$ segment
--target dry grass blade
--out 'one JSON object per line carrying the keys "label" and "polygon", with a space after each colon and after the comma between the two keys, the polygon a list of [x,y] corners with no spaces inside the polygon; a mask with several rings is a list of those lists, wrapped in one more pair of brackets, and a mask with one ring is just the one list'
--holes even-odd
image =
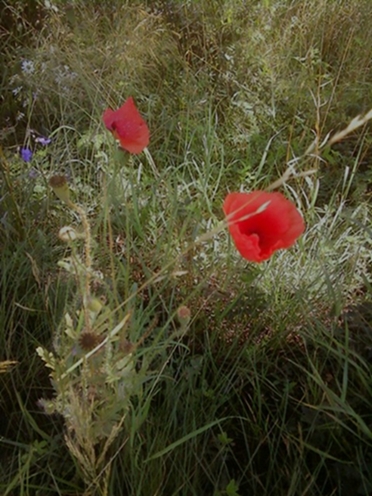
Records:
{"label": "dry grass blade", "polygon": [[359,115],[354,118],[349,124],[346,128],[332,136],[326,144],[327,146],[331,146],[333,144],[342,140],[349,134],[357,129],[363,125],[371,119],[372,119],[372,109],[363,116]]}
{"label": "dry grass blade", "polygon": [[11,360],[8,360],[0,362],[0,374],[8,372],[12,367],[18,363],[17,361]]}

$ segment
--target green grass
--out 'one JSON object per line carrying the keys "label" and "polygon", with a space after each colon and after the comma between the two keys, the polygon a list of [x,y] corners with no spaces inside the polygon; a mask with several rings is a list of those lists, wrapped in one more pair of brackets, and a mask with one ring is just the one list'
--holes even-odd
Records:
{"label": "green grass", "polygon": [[[372,107],[370,1],[210,1],[51,2],[58,10],[43,7],[43,3],[6,2],[0,18],[6,28],[0,40],[5,71],[2,80],[0,206],[0,362],[14,360],[18,362],[0,375],[0,493],[6,495],[160,495],[231,496],[253,494],[297,496],[367,495],[372,492],[371,290],[370,124],[366,123],[341,142],[304,155],[316,136],[319,144]],[[34,350],[41,346],[51,351],[64,330],[66,311],[75,320],[83,302],[78,280],[57,265],[72,252],[57,236],[63,225],[80,226],[79,216],[55,197],[47,182],[55,174],[67,174],[74,201],[84,206],[91,224],[95,295],[102,298],[108,318],[100,324],[110,329],[130,315],[124,337],[135,346],[130,377],[139,379],[125,415],[118,405],[121,430],[109,446],[99,473],[91,477],[66,441],[68,421],[58,414],[46,415],[38,400],[51,399],[55,393],[46,368]],[[264,189],[281,177],[289,163],[298,171],[279,187],[298,207],[306,219],[307,231],[293,248],[275,254],[270,260],[258,266],[240,259],[225,229],[220,229],[223,199],[228,191]],[[119,151],[100,119],[106,106],[116,107],[132,94],[151,131],[149,151],[132,158]],[[30,165],[21,161],[16,148],[32,142],[29,129],[54,138],[49,148],[38,147]],[[190,310],[191,320],[183,328],[176,314],[182,304]],[[69,386],[84,389],[83,376],[75,372]],[[97,456],[105,449],[102,439],[94,445]],[[106,370],[117,365],[114,350]],[[112,392],[104,399],[109,406],[115,398]],[[109,467],[106,490],[102,481]]]}

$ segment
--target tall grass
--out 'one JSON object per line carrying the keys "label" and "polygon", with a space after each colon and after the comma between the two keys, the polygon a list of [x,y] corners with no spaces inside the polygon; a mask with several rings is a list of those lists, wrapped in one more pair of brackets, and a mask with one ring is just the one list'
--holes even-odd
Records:
{"label": "tall grass", "polygon": [[[371,243],[368,166],[370,153],[369,126],[367,122],[334,146],[321,148],[321,143],[371,107],[371,31],[367,28],[371,9],[369,0],[333,1],[202,2],[103,2],[37,3],[42,16],[38,25],[20,2],[7,2],[8,29],[4,28],[0,42],[6,67],[1,84],[4,93],[0,191],[0,362],[18,362],[0,375],[0,493],[6,495],[87,494],[138,495],[367,495],[372,491],[371,370]],[[67,175],[74,200],[85,208],[92,230],[94,294],[101,297],[113,323],[131,315],[126,337],[129,345],[139,343],[133,362],[142,382],[106,455],[102,476],[109,469],[108,488],[93,484],[66,446],[63,416],[45,414],[38,400],[51,400],[56,395],[36,347],[52,350],[54,337],[63,331],[65,313],[75,316],[84,302],[77,281],[56,264],[71,256],[71,247],[58,239],[58,229],[67,224],[79,229],[79,217],[54,197],[47,181],[55,174]],[[315,170],[311,175],[292,175],[281,187],[303,213],[308,229],[296,246],[259,265],[248,264],[237,255],[225,231],[217,229],[222,218],[221,205],[227,190],[265,189],[282,175],[289,165],[299,173]],[[120,151],[101,124],[101,112],[109,106],[115,108],[132,94],[151,131],[150,151],[130,159]],[[22,162],[16,147],[32,145],[35,152],[31,163]],[[49,148],[34,144],[31,130],[53,137]],[[181,305],[191,312],[185,329],[176,314]]]}

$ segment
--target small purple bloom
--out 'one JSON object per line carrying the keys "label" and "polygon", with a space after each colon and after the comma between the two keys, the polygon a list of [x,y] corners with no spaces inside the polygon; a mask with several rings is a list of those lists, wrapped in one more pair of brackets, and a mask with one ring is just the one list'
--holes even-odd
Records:
{"label": "small purple bloom", "polygon": [[32,158],[33,154],[33,152],[28,148],[21,148],[20,150],[20,154],[22,158],[25,162],[30,162]]}
{"label": "small purple bloom", "polygon": [[52,140],[50,139],[52,138],[47,138],[42,136],[38,136],[40,137],[35,138],[35,142],[38,143],[39,143],[44,146],[46,146],[50,144]]}

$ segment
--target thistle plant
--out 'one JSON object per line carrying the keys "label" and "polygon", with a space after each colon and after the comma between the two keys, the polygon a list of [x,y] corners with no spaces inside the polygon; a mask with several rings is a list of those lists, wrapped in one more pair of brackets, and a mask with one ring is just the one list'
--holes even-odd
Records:
{"label": "thistle plant", "polygon": [[[119,320],[117,312],[93,292],[92,288],[101,285],[101,273],[93,267],[91,226],[85,209],[71,200],[67,179],[63,176],[53,176],[49,183],[57,197],[79,216],[81,223],[81,231],[68,225],[60,229],[58,238],[69,244],[71,256],[60,261],[58,265],[75,279],[80,305],[66,312],[62,325],[53,334],[53,352],[39,346],[36,351],[50,371],[50,377],[55,393],[54,398],[49,400],[42,399],[38,402],[48,414],[61,414],[66,426],[65,441],[88,486],[86,494],[106,495],[110,474],[110,447],[124,426],[126,418],[131,408],[133,398],[142,394],[142,385],[147,376],[147,367],[151,359],[143,360],[140,368],[135,354],[153,329],[153,325],[133,344],[128,338],[128,330],[132,317],[130,311]],[[183,305],[174,314],[179,327],[164,340],[164,346],[168,345],[169,341],[186,334],[190,321],[190,310]],[[82,240],[84,249],[79,248]]]}
{"label": "thistle plant", "polygon": [[[94,270],[92,260],[92,244],[90,224],[85,209],[71,201],[68,184],[64,176],[55,176],[50,179],[50,185],[59,199],[79,215],[82,226],[82,233],[69,226],[60,229],[59,238],[68,243],[71,250],[71,256],[58,264],[75,278],[79,294],[80,307],[65,313],[63,325],[54,332],[53,352],[40,347],[36,350],[49,370],[55,396],[52,400],[41,399],[40,403],[48,414],[57,413],[62,415],[66,424],[65,440],[67,445],[83,474],[84,480],[88,483],[90,494],[106,494],[111,465],[107,463],[109,449],[122,427],[134,396],[140,394],[143,373],[136,371],[134,357],[137,345],[129,342],[127,338],[127,331],[131,315],[127,314],[118,322],[115,317],[116,313],[103,301],[92,292],[92,285],[100,277],[100,273]],[[79,253],[80,239],[84,241],[83,256]]]}

